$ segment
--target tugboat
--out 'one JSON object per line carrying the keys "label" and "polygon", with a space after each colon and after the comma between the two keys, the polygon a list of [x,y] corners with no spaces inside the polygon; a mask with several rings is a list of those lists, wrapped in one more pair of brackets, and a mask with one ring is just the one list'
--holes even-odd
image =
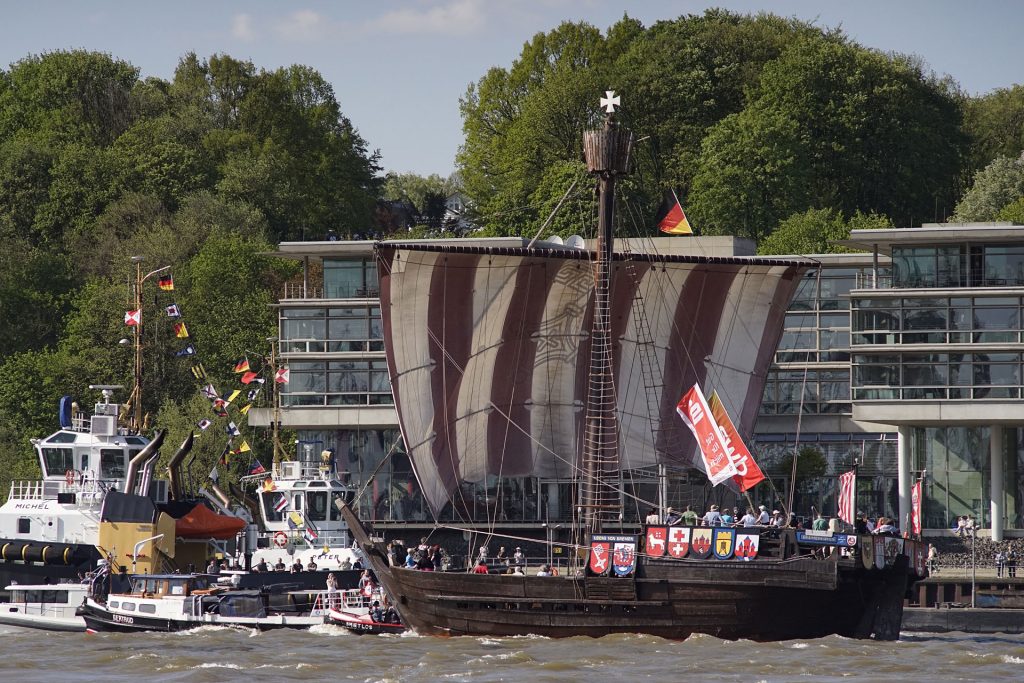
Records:
{"label": "tugboat", "polygon": [[[718,392],[737,416],[740,433],[751,431],[788,303],[812,262],[800,259],[682,256],[614,252],[615,180],[628,172],[633,135],[615,123],[613,111],[619,98],[608,92],[604,127],[584,134],[583,148],[588,169],[598,182],[598,243],[594,252],[546,242],[519,248],[385,242],[376,246],[387,362],[402,431],[420,485],[436,520],[453,510],[464,484],[524,475],[575,480],[573,538],[562,548],[572,564],[562,577],[418,571],[390,565],[382,538],[372,538],[348,505],[340,511],[407,626],[422,634],[488,636],[537,635],[559,637],[638,633],[681,639],[700,632],[722,638],[768,641],[837,635],[890,640],[899,637],[903,600],[909,584],[926,575],[922,544],[911,540],[777,529],[688,527],[672,522],[637,528],[624,523],[623,469],[692,463],[699,444],[688,434],[672,431],[679,396],[695,383]],[[660,360],[660,369],[629,377],[625,371],[646,352]],[[650,320],[637,305],[652,298]]]}

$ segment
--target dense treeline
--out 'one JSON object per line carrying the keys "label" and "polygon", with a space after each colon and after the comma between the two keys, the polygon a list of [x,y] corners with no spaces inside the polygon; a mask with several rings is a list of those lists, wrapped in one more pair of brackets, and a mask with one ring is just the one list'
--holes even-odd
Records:
{"label": "dense treeline", "polygon": [[[623,230],[653,235],[652,217],[665,189],[674,189],[700,232],[755,237],[764,253],[821,252],[852,227],[904,227],[943,219],[1024,221],[1024,86],[1013,86],[976,99],[966,96],[954,82],[937,78],[917,59],[858,46],[841,32],[771,15],[745,16],[714,10],[644,26],[627,16],[604,32],[585,23],[566,23],[533,37],[509,68],[494,67],[469,87],[461,103],[465,137],[454,176],[380,174],[380,160],[345,116],[329,84],[314,70],[300,65],[269,71],[225,55],[181,58],[171,81],[147,77],[134,66],[109,55],[75,50],[30,56],[0,71],[0,368],[0,496],[10,478],[36,475],[27,439],[53,430],[58,397],[67,392],[91,403],[88,383],[130,383],[131,352],[120,344],[132,256],[143,256],[146,269],[172,265],[176,301],[211,380],[219,388],[235,380],[230,367],[239,357],[260,357],[276,327],[271,304],[295,269],[265,255],[278,241],[382,231],[397,224],[392,199],[409,202],[428,231],[442,224],[445,197],[459,189],[469,200],[482,234],[533,234],[565,198],[548,231],[564,235],[592,231],[595,200],[581,164],[581,132],[598,121],[597,97],[610,87],[623,95],[620,119],[637,133],[636,170],[623,184]],[[169,298],[147,293],[144,309],[146,413],[176,441],[210,409],[189,372],[191,360],[173,356],[180,345],[160,310]],[[203,466],[212,466],[225,442],[222,433],[200,442]]]}
{"label": "dense treeline", "polygon": [[[171,265],[176,290],[159,298],[149,282],[143,311],[145,408],[151,422],[172,428],[171,439],[178,440],[201,417],[211,417],[209,403],[200,396],[189,366],[200,359],[216,386],[228,387],[234,361],[248,354],[254,361],[269,350],[265,338],[277,332],[272,304],[291,269],[288,263],[266,257],[278,241],[303,239],[310,230],[321,236],[327,225],[343,232],[362,229],[371,221],[380,185],[378,159],[341,111],[330,85],[314,70],[300,65],[268,72],[221,54],[204,61],[190,53],[179,62],[172,81],[141,77],[137,68],[105,54],[75,51],[27,57],[0,73],[0,274],[0,404],[0,482],[36,473],[27,438],[54,430],[58,397],[68,392],[87,406],[96,398],[88,383],[131,384],[132,351],[117,341],[131,335],[123,323],[133,256],[143,256],[144,271]],[[186,342],[175,337],[162,306],[177,302],[198,356],[175,357]],[[226,435],[200,442],[208,466],[220,453]]]}
{"label": "dense treeline", "polygon": [[[1024,147],[1024,92],[1018,87],[978,99],[967,98],[953,82],[936,78],[915,58],[883,53],[857,45],[840,32],[773,15],[741,16],[716,10],[656,23],[648,28],[627,17],[603,33],[585,23],[567,23],[533,38],[510,68],[495,67],[469,88],[462,102],[465,140],[459,159],[467,193],[476,200],[480,221],[492,234],[520,234],[541,222],[581,171],[580,134],[597,119],[596,94],[610,87],[622,93],[621,119],[637,133],[636,169],[623,194],[644,220],[629,219],[634,230],[651,233],[650,218],[666,187],[677,191],[693,224],[707,234],[733,234],[761,240],[785,222],[800,216],[823,219],[831,211],[846,222],[861,214],[875,224],[903,227],[948,219],[975,172],[1000,155],[1013,157]],[[579,193],[567,204],[577,215],[559,216],[565,230],[591,223],[592,197]]]}

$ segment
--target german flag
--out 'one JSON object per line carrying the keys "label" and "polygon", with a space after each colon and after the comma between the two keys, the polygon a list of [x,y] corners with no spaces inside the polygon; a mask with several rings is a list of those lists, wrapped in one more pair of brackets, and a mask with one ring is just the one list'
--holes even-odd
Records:
{"label": "german flag", "polygon": [[160,277],[158,281],[158,285],[161,290],[168,291],[174,291],[173,277],[170,275],[165,275]]}
{"label": "german flag", "polygon": [[656,218],[656,224],[661,232],[674,235],[692,235],[693,231],[673,190],[666,190]]}
{"label": "german flag", "polygon": [[249,363],[247,359],[244,359],[237,362],[234,367],[234,373],[244,373],[250,371],[250,367]]}

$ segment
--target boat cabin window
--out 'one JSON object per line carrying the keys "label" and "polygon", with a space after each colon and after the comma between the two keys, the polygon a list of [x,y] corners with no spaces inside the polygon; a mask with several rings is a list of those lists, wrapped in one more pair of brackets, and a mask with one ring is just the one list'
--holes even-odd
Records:
{"label": "boat cabin window", "polygon": [[55,434],[46,441],[49,443],[74,443],[78,435],[73,432],[62,431]]}
{"label": "boat cabin window", "polygon": [[273,522],[282,521],[284,517],[284,511],[275,510],[275,506],[281,498],[282,494],[276,491],[268,491],[260,493],[260,498],[263,510],[264,519],[269,522]]}
{"label": "boat cabin window", "polygon": [[138,611],[143,613],[156,614],[156,604],[144,604],[139,605]]}
{"label": "boat cabin window", "polygon": [[127,601],[121,603],[121,609],[125,611],[135,611],[136,607],[135,603],[131,602],[125,602]]}
{"label": "boat cabin window", "polygon": [[110,600],[108,603],[110,608],[115,609],[119,608],[119,601],[114,600]]}
{"label": "boat cabin window", "polygon": [[26,534],[31,533],[31,522],[30,518],[18,518],[18,534]]}
{"label": "boat cabin window", "polygon": [[340,519],[340,508],[342,504],[347,501],[345,492],[341,491],[331,491],[331,497],[332,501],[329,507],[329,513],[331,521],[336,521]]}
{"label": "boat cabin window", "polygon": [[101,449],[100,454],[100,477],[103,479],[123,479],[125,475],[126,464],[125,466],[126,457],[123,449]]}
{"label": "boat cabin window", "polygon": [[67,591],[46,590],[34,590],[16,590],[12,591],[11,603],[33,603],[64,604],[68,604],[68,595]]}
{"label": "boat cabin window", "polygon": [[42,454],[44,476],[59,476],[63,477],[67,471],[75,469],[72,449],[68,448],[59,448],[43,447]]}
{"label": "boat cabin window", "polygon": [[81,456],[81,462],[79,470],[83,471],[88,471],[89,467],[89,454],[84,452]]}
{"label": "boat cabin window", "polygon": [[300,492],[292,496],[292,506],[295,511],[303,511],[303,496]]}
{"label": "boat cabin window", "polygon": [[307,501],[307,517],[314,521],[327,521],[328,503],[327,497],[328,495],[327,491],[319,492],[309,491],[306,495]]}

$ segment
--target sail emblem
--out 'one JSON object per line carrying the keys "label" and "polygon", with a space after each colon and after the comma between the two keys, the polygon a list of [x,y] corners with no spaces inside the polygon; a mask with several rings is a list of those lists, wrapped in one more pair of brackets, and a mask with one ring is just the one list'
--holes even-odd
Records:
{"label": "sail emblem", "polygon": [[717,528],[713,530],[714,544],[714,556],[718,559],[728,559],[732,557],[735,546],[736,537],[736,533],[735,529],[725,528]]}
{"label": "sail emblem", "polygon": [[692,533],[690,547],[693,555],[698,558],[704,559],[710,556],[712,548],[712,529],[708,528],[693,528]]}
{"label": "sail emblem", "polygon": [[601,575],[608,573],[610,563],[610,557],[611,543],[607,542],[592,542],[591,546],[589,567],[594,574]]}
{"label": "sail emblem", "polygon": [[630,574],[634,571],[636,564],[636,544],[634,540],[633,542],[617,542],[614,544],[613,561],[613,568],[616,575],[621,576],[626,576]]}
{"label": "sail emblem", "polygon": [[756,533],[738,533],[736,540],[735,556],[746,561],[756,558],[758,552],[760,535]]}
{"label": "sail emblem", "polygon": [[669,531],[669,537],[668,552],[670,556],[677,558],[683,558],[688,554],[690,546],[690,537],[691,527],[671,527]]}
{"label": "sail emblem", "polygon": [[660,557],[665,555],[666,551],[667,527],[651,527],[647,529],[646,542],[646,555],[653,557]]}

